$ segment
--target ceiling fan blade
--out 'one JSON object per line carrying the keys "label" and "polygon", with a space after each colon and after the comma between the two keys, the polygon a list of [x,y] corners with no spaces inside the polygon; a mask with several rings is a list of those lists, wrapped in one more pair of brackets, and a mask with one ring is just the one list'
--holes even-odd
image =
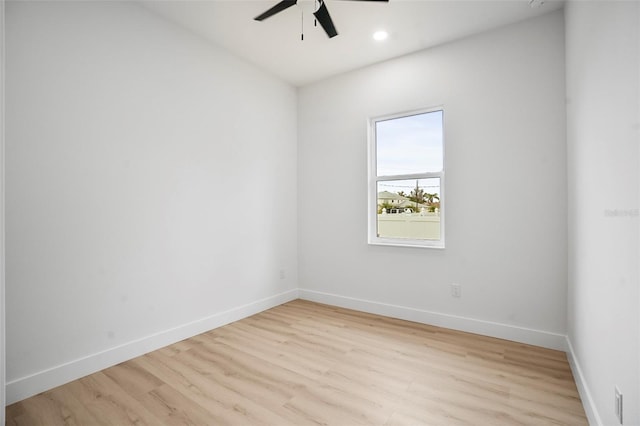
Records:
{"label": "ceiling fan blade", "polygon": [[313,13],[317,20],[320,24],[327,34],[329,38],[331,38],[338,35],[337,31],[330,16],[327,8],[324,1],[321,1],[318,10]]}
{"label": "ceiling fan blade", "polygon": [[296,4],[297,0],[282,0],[274,6],[258,16],[254,18],[257,21],[262,21]]}

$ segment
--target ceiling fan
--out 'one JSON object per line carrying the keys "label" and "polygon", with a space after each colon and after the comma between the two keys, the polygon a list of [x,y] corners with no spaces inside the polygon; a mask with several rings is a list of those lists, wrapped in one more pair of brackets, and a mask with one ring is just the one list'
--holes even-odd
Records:
{"label": "ceiling fan", "polygon": [[[316,11],[313,13],[316,19],[320,24],[330,39],[338,34],[327,8],[324,0],[316,0]],[[254,18],[257,21],[262,21],[296,4],[298,0],[281,0],[280,2],[263,13]],[[368,1],[387,2],[390,0],[357,0],[360,1]]]}

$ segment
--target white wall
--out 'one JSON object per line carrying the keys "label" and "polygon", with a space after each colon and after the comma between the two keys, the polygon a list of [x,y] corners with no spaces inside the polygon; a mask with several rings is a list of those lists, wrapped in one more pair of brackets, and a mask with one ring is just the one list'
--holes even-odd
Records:
{"label": "white wall", "polygon": [[618,386],[623,393],[625,402],[624,424],[640,424],[639,399],[640,356],[639,347],[639,232],[638,219],[640,116],[640,24],[640,2],[569,2],[566,6],[568,182],[569,194],[569,266],[568,333],[576,375],[588,413],[593,424],[618,425],[614,413],[614,387]]}
{"label": "white wall", "polygon": [[296,90],[130,2],[11,2],[7,4],[6,132],[7,316],[7,397],[10,402],[154,348],[296,296],[297,281],[296,194]]}
{"label": "white wall", "polygon": [[5,393],[5,240],[4,219],[5,215],[4,200],[4,184],[5,180],[4,175],[4,104],[5,92],[4,88],[5,50],[5,29],[4,20],[5,0],[0,0],[0,130],[0,149],[0,424],[5,424],[5,410],[4,410],[6,398]]}
{"label": "white wall", "polygon": [[[559,11],[539,18],[403,57],[307,86],[299,90],[299,278],[303,297],[564,349],[566,293],[566,175],[564,57],[563,14]],[[444,105],[446,149],[446,250],[367,246],[367,117]],[[449,284],[462,284],[462,298],[452,299]],[[342,210],[341,215],[326,214],[338,205]]]}

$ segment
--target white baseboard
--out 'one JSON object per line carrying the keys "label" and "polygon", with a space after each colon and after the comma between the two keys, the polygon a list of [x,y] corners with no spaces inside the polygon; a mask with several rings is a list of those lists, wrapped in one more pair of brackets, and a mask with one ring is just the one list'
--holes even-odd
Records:
{"label": "white baseboard", "polygon": [[510,325],[429,311],[348,297],[309,290],[299,289],[299,297],[302,299],[365,312],[426,324],[478,334],[564,351],[566,347],[566,335]]}
{"label": "white baseboard", "polygon": [[571,341],[567,335],[566,342],[566,350],[567,356],[582,403],[590,425],[593,426],[602,426],[603,424],[597,410],[590,391],[577,359],[575,355]]}
{"label": "white baseboard", "polygon": [[247,317],[298,298],[298,290],[294,289],[276,295],[218,313],[205,318],[164,331],[94,354],[25,377],[10,381],[6,385],[6,403],[10,404],[37,394],[125,361],[196,335]]}

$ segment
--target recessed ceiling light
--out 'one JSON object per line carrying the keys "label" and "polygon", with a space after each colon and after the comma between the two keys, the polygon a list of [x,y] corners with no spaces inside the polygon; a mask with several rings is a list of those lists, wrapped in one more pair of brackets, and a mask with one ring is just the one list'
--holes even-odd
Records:
{"label": "recessed ceiling light", "polygon": [[386,31],[382,30],[378,31],[376,31],[373,35],[373,39],[377,41],[382,41],[388,38],[388,34]]}

